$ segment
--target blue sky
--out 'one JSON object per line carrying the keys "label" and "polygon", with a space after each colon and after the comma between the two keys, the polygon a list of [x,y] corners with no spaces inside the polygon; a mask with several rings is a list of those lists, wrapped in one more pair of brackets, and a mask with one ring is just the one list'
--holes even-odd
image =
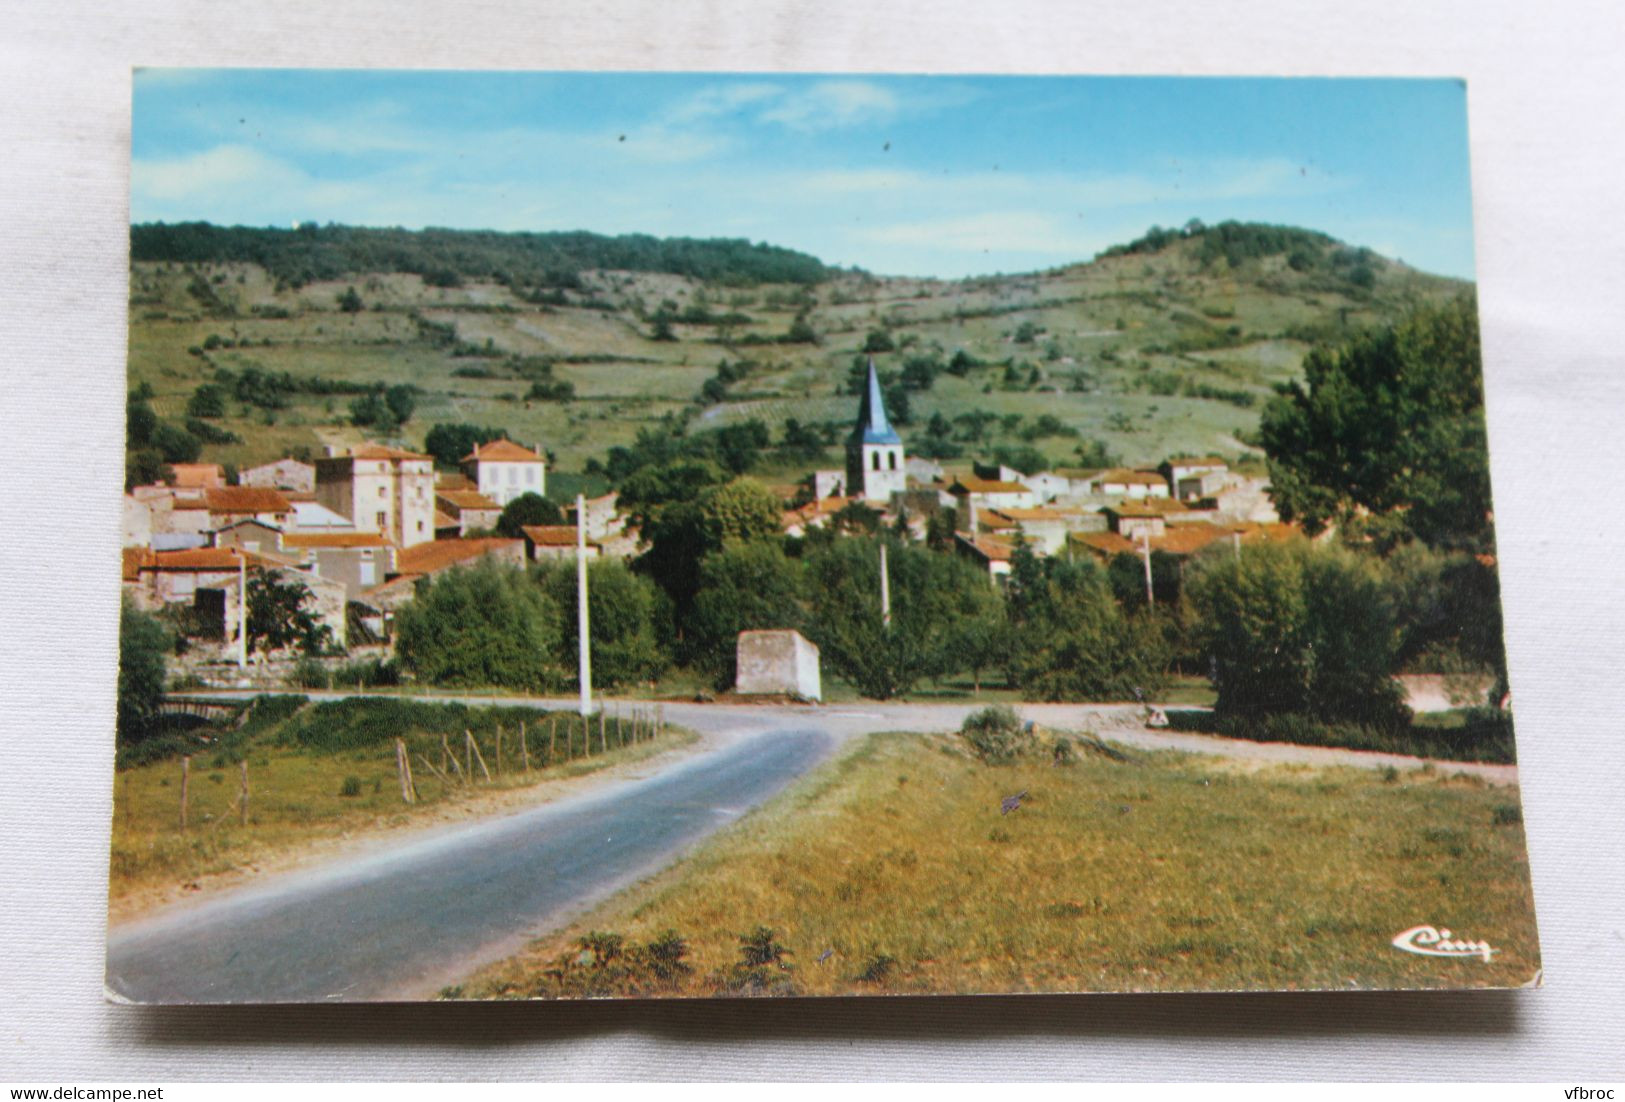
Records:
{"label": "blue sky", "polygon": [[1150,227],[1232,218],[1309,226],[1439,274],[1473,278],[1465,86],[1450,80],[1215,79],[745,74],[652,74],[148,69],[134,75],[131,219],[284,226],[300,222],[739,237],[802,249],[832,264],[858,265],[878,274],[956,276],[1032,270],[1083,260]]}

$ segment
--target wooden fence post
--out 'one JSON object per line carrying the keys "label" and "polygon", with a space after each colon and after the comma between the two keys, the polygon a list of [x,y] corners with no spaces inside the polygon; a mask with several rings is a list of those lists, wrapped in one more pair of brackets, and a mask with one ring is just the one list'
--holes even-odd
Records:
{"label": "wooden fence post", "polygon": [[398,736],[395,741],[397,769],[401,795],[403,803],[410,804],[415,803],[415,795],[411,778],[410,767],[406,752],[404,740]]}
{"label": "wooden fence post", "polygon": [[239,819],[240,825],[246,825],[248,820],[248,809],[250,793],[248,769],[248,763],[245,757],[240,763],[240,778]]}
{"label": "wooden fence post", "polygon": [[549,746],[548,765],[551,766],[557,763],[556,746],[556,732],[557,720],[555,715],[549,718]]}
{"label": "wooden fence post", "polygon": [[450,751],[446,736],[442,732],[440,739],[443,755],[443,763],[450,763],[443,773],[448,776],[453,769],[457,772],[459,780],[466,782],[467,778],[462,769],[461,765]]}
{"label": "wooden fence post", "polygon": [[523,771],[528,774],[530,770],[530,765],[528,751],[528,740],[526,724],[522,719],[521,724],[521,737],[522,763]]}
{"label": "wooden fence post", "polygon": [[601,752],[607,752],[608,748],[607,740],[605,710],[600,706],[599,715],[599,726],[600,744]]}
{"label": "wooden fence post", "polygon": [[496,726],[496,749],[495,754],[496,774],[501,775],[503,771],[502,761],[503,753],[503,748],[502,729],[499,722]]}
{"label": "wooden fence post", "polygon": [[189,786],[190,756],[183,756],[181,771],[179,821],[180,829],[187,830],[188,821],[188,804]]}
{"label": "wooden fence post", "polygon": [[[477,761],[486,780],[490,781],[492,777],[473,737],[470,730],[464,729],[468,748],[473,760]],[[472,777],[472,766],[470,766],[470,777]]]}

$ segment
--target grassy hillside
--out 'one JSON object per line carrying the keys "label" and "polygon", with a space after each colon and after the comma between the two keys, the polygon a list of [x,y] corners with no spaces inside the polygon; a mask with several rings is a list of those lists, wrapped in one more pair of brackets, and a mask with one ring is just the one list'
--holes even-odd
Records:
{"label": "grassy hillside", "polygon": [[[702,429],[759,417],[779,440],[786,418],[824,429],[826,463],[834,461],[856,405],[845,389],[853,358],[874,343],[882,371],[898,376],[912,359],[935,367],[914,378],[904,434],[918,452],[934,413],[949,422],[944,440],[970,458],[1003,447],[1033,447],[1051,464],[1075,463],[1078,445],[1097,438],[1129,463],[1153,462],[1174,451],[1240,453],[1273,383],[1294,376],[1311,341],[1394,317],[1409,304],[1451,295],[1462,287],[1302,231],[1258,256],[1230,247],[1211,230],[1198,236],[1156,235],[1078,265],[1041,273],[950,281],[878,277],[826,269],[823,281],[741,286],[735,275],[709,282],[668,271],[580,270],[557,276],[549,286],[521,279],[363,270],[303,283],[245,261],[137,259],[131,268],[130,384],[150,384],[156,413],[179,423],[197,386],[251,368],[317,382],[318,393],[294,392],[275,410],[231,399],[216,424],[242,441],[205,446],[204,459],[245,465],[373,436],[349,423],[350,391],[368,384],[406,382],[419,389],[415,412],[396,439],[417,448],[431,424],[456,420],[494,426],[554,452],[559,470],[575,471],[668,416]],[[703,390],[721,362],[749,361],[741,377]],[[817,343],[782,341],[785,336],[810,326]],[[360,300],[343,310],[340,297],[352,286]],[[974,366],[944,371],[958,352]],[[559,382],[574,387],[574,400],[558,400]],[[165,255],[147,243],[137,256]]]}

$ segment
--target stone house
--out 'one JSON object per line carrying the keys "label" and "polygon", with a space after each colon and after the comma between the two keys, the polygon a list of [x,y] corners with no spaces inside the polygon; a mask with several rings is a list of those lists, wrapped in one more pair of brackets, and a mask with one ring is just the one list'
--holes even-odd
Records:
{"label": "stone house", "polygon": [[1098,492],[1107,496],[1131,498],[1169,497],[1171,493],[1168,481],[1159,472],[1118,468],[1103,472],[1098,478]]}
{"label": "stone house", "polygon": [[[575,525],[523,526],[524,541],[528,557],[536,561],[546,561],[575,560],[578,549],[578,534]],[[590,561],[602,557],[602,550],[597,542],[590,539],[586,541],[585,555]]]}
{"label": "stone house", "polygon": [[437,532],[454,528],[454,538],[464,538],[477,531],[491,531],[500,518],[503,506],[478,490],[436,489],[436,508],[450,523],[442,523],[440,519],[435,520]]}
{"label": "stone house", "polygon": [[279,491],[260,487],[221,486],[204,489],[203,499],[210,518],[210,527],[216,530],[245,519],[257,520],[266,525],[280,529],[289,525],[293,517],[292,503]]}
{"label": "stone house", "polygon": [[314,465],[291,458],[284,458],[271,463],[245,469],[239,472],[240,485],[275,489],[305,494],[314,494],[316,475]]}

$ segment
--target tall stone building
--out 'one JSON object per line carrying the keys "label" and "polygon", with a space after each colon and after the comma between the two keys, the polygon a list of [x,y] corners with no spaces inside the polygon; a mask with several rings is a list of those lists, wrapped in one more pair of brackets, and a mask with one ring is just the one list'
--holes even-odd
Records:
{"label": "tall stone building", "polygon": [[847,494],[868,502],[885,505],[889,503],[893,494],[905,491],[907,483],[903,442],[889,422],[875,365],[872,358],[868,362],[866,382],[856,425],[847,442]]}
{"label": "tall stone building", "polygon": [[350,519],[358,532],[378,532],[403,548],[434,540],[435,499],[433,461],[429,456],[369,443],[349,450],[346,454],[325,456],[316,461],[316,497],[320,504]]}

